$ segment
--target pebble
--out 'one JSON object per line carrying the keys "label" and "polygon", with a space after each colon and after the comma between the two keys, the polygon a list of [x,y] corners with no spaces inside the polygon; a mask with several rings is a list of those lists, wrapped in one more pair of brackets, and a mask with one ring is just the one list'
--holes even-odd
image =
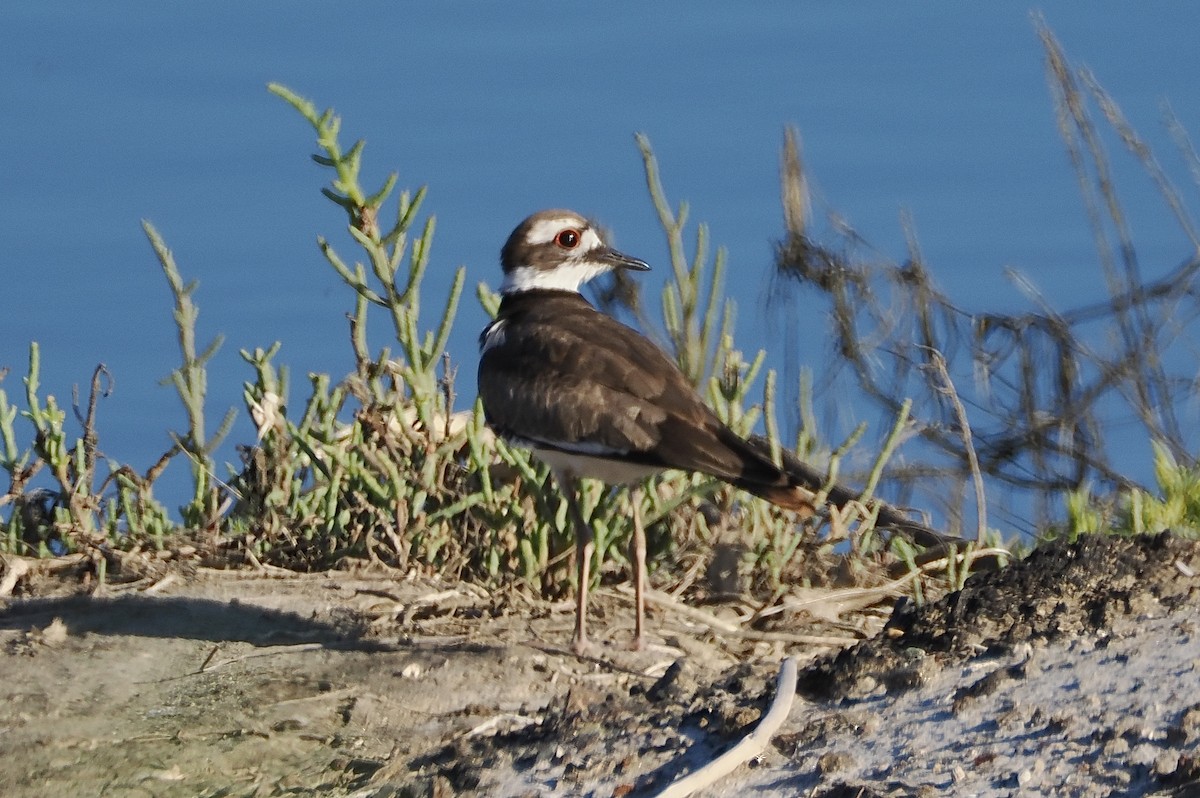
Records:
{"label": "pebble", "polygon": [[1158,749],[1154,746],[1148,743],[1143,743],[1136,746],[1130,754],[1128,761],[1133,764],[1149,767],[1154,764],[1158,756]]}
{"label": "pebble", "polygon": [[1196,704],[1187,709],[1181,716],[1178,725],[1178,731],[1186,743],[1193,743],[1200,739],[1200,704]]}
{"label": "pebble", "polygon": [[1041,783],[1046,768],[1044,759],[1038,758],[1032,762],[1030,766],[1024,769],[1017,774],[1017,780],[1018,786],[1025,788]]}
{"label": "pebble", "polygon": [[1106,757],[1111,757],[1126,754],[1130,749],[1129,741],[1122,737],[1116,737],[1106,742],[1103,748],[1103,752]]}
{"label": "pebble", "polygon": [[1153,772],[1158,776],[1162,777],[1169,776],[1177,771],[1179,764],[1179,753],[1171,751],[1164,751],[1158,755],[1153,764]]}
{"label": "pebble", "polygon": [[853,757],[845,752],[836,751],[824,754],[818,760],[818,769],[822,775],[828,775],[836,772],[850,769],[855,766],[855,761]]}

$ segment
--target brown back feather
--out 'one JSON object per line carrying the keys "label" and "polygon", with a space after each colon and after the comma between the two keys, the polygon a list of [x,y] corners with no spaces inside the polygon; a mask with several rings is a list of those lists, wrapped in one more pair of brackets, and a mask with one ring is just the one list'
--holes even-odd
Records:
{"label": "brown back feather", "polygon": [[759,451],[728,429],[707,407],[671,359],[653,343],[630,328],[593,308],[581,295],[563,291],[528,291],[504,297],[498,318],[504,325],[502,339],[482,354],[478,386],[488,421],[498,432],[534,441],[547,441],[546,429],[562,430],[567,443],[589,442],[623,452],[625,457],[650,465],[703,472],[754,492],[779,489],[771,493],[784,505],[797,504],[786,475]]}

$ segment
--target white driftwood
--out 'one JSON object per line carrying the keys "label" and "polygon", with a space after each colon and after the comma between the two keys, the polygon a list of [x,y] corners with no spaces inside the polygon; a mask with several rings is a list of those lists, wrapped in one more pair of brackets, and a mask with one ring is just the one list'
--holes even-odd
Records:
{"label": "white driftwood", "polygon": [[677,780],[658,794],[657,798],[684,798],[696,791],[709,786],[761,752],[788,716],[795,696],[797,665],[795,658],[789,657],[783,661],[777,682],[776,695],[767,713],[753,731],[728,751],[697,770]]}

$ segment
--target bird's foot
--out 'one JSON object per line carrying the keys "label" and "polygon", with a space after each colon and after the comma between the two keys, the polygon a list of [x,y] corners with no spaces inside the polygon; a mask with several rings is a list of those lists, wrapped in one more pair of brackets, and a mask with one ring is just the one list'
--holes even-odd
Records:
{"label": "bird's foot", "polygon": [[576,636],[572,642],[571,650],[576,656],[585,657],[591,656],[594,652],[594,646],[590,640],[585,636]]}

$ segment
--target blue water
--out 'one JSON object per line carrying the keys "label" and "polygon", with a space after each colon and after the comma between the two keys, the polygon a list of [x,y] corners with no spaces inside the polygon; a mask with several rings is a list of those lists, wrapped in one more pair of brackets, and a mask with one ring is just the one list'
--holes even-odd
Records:
{"label": "blue water", "polygon": [[[314,136],[295,112],[264,89],[277,80],[344,116],[344,140],[365,137],[368,184],[397,169],[403,186],[430,185],[426,209],[438,218],[426,304],[435,308],[455,266],[468,267],[468,288],[451,346],[470,394],[477,332],[486,322],[472,295],[476,282],[497,283],[496,253],[515,222],[539,207],[566,206],[594,215],[614,230],[621,248],[665,267],[665,245],[648,198],[633,132],[646,132],[656,148],[669,195],[686,201],[729,253],[731,291],[740,304],[738,344],[751,351],[776,339],[779,320],[761,312],[774,243],[782,234],[777,172],[783,127],[799,127],[820,213],[837,212],[886,256],[904,257],[901,211],[912,215],[927,262],[945,290],[967,309],[1019,309],[1025,302],[1002,274],[1006,266],[1021,269],[1062,307],[1102,295],[1091,238],[1055,122],[1029,6],[1010,4],[794,3],[729,4],[691,1],[649,4],[445,3],[350,6],[257,4],[29,3],[0,14],[0,274],[0,366],[12,369],[2,387],[19,396],[29,340],[42,344],[43,388],[64,400],[103,362],[115,377],[115,391],[100,407],[101,448],[112,458],[144,470],[170,445],[167,429],[184,429],[184,413],[171,387],[160,384],[178,362],[169,291],[138,223],[149,218],[168,240],[186,277],[199,280],[200,337],[227,336],[209,371],[211,425],[232,405],[240,419],[221,459],[234,460],[232,444],[254,440],[239,393],[250,372],[237,351],[283,341],[280,360],[293,368],[293,403],[304,397],[308,370],[343,375],[351,365],[345,318],[353,299],[319,254],[314,237],[327,234],[349,255],[342,216],[317,191],[330,177],[308,160]],[[1194,136],[1200,128],[1200,62],[1192,56],[1200,7],[1180,2],[1153,6],[1102,2],[1041,7],[1070,57],[1091,67],[1182,184],[1188,181],[1159,122],[1165,100]],[[1188,245],[1139,169],[1125,157],[1116,170],[1147,273],[1166,271],[1188,255]],[[801,315],[800,343],[788,355],[816,365],[827,352],[817,312]],[[173,504],[184,500],[188,468],[178,461],[159,489]],[[645,282],[655,293],[667,269],[658,269]],[[372,344],[387,344],[382,325]]]}

